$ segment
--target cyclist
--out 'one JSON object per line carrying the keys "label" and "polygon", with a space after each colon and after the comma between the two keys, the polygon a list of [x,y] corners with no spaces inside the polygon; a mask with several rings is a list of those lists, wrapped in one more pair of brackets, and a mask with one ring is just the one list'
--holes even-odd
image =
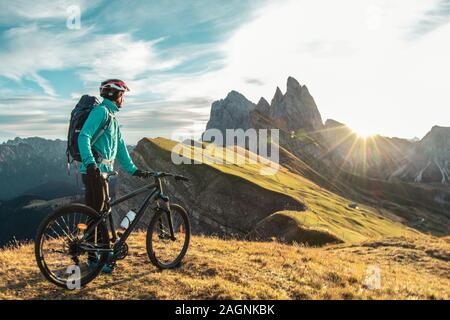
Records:
{"label": "cyclist", "polygon": [[[113,171],[114,162],[116,158],[122,166],[125,171],[134,176],[145,178],[149,176],[148,172],[138,169],[134,164],[129,154],[121,134],[118,122],[116,118],[116,114],[123,106],[125,92],[130,91],[124,81],[117,79],[109,79],[102,82],[100,88],[100,95],[103,99],[102,103],[92,110],[83,126],[78,138],[78,142],[82,163],[80,170],[82,180],[85,187],[85,201],[86,205],[91,207],[98,212],[102,210],[104,203],[108,196],[108,186],[107,181],[100,176],[100,172],[109,172]],[[104,133],[91,146],[91,141],[93,137],[103,126],[107,124],[108,118],[110,122]],[[102,271],[109,273],[113,271],[114,264],[109,262]],[[90,263],[95,263],[96,257],[90,257]]]}

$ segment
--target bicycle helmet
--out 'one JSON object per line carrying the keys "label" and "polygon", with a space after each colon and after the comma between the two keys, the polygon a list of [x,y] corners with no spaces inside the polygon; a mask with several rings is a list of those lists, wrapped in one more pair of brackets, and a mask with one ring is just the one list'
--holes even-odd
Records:
{"label": "bicycle helmet", "polygon": [[128,87],[125,82],[119,79],[109,79],[102,82],[99,89],[100,89],[100,96],[111,100],[114,101],[118,98],[120,92],[131,91]]}

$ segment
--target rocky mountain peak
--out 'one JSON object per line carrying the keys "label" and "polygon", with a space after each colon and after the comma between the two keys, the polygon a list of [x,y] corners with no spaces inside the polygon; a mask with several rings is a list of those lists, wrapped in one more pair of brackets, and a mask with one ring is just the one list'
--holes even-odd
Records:
{"label": "rocky mountain peak", "polygon": [[432,129],[427,134],[424,138],[424,140],[427,139],[436,139],[445,140],[450,143],[450,127],[438,126],[436,125],[432,127]]}
{"label": "rocky mountain peak", "polygon": [[282,94],[280,89],[278,87],[272,101],[271,108],[272,112],[271,116],[278,125],[286,129],[295,131],[301,129],[309,131],[319,130],[323,128],[323,124],[321,116],[313,99],[306,87],[302,87],[296,79],[290,76],[287,81],[287,90],[285,95]]}
{"label": "rocky mountain peak", "polygon": [[302,88],[298,81],[294,78],[292,77],[288,77],[287,82],[287,92],[288,94],[291,93],[295,94],[296,93]]}
{"label": "rocky mountain peak", "polygon": [[265,115],[269,115],[270,113],[271,106],[270,105],[265,98],[261,97],[255,108],[255,110],[259,111],[260,112]]}
{"label": "rocky mountain peak", "polygon": [[265,121],[269,121],[271,127],[294,131],[300,130],[313,131],[319,130],[323,128],[323,124],[321,116],[315,103],[306,86],[301,86],[299,82],[293,77],[287,78],[287,85],[286,94],[283,94],[279,87],[276,88],[275,94],[270,104],[262,97],[256,105],[247,99],[240,93],[234,90],[229,92],[225,99],[215,101],[212,105],[210,118],[205,129],[217,128],[223,132],[227,129],[236,129],[240,128],[246,130],[249,128],[267,127],[267,124],[255,123],[259,117],[249,115],[256,112],[264,115]]}
{"label": "rocky mountain peak", "polygon": [[[248,101],[245,97],[245,96],[238,92],[239,91],[232,90],[227,94],[226,99],[235,101],[239,102],[243,101],[243,102],[247,102]],[[243,105],[244,107],[245,103]]]}
{"label": "rocky mountain peak", "polygon": [[283,94],[279,87],[277,87],[276,90],[274,97],[272,98],[271,105],[275,104],[273,103],[278,103],[282,101],[284,96],[283,95]]}
{"label": "rocky mountain peak", "polygon": [[242,94],[236,91],[230,91],[225,99],[218,100],[212,103],[210,118],[205,129],[219,129],[225,137],[226,129],[232,129],[241,128],[245,130],[251,127],[250,124],[250,112],[255,109],[255,104],[250,101]]}

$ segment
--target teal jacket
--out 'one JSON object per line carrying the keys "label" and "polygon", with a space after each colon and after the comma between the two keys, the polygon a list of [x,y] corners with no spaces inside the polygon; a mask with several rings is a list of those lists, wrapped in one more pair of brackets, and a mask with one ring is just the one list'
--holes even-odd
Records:
{"label": "teal jacket", "polygon": [[108,127],[102,135],[100,136],[92,147],[101,154],[103,158],[107,160],[103,163],[97,164],[101,172],[110,172],[114,170],[114,164],[113,163],[116,158],[127,173],[133,174],[137,169],[129,155],[128,151],[122,137],[117,120],[115,116],[119,109],[112,101],[105,99],[101,103],[92,110],[84,124],[78,138],[78,144],[82,162],[80,172],[86,174],[86,168],[89,164],[96,163],[91,150],[91,141],[106,123],[111,112],[112,119]]}

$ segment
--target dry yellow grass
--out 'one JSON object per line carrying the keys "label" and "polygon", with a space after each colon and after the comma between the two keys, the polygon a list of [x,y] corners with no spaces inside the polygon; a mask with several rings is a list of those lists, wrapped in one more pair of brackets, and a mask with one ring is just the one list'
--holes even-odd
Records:
{"label": "dry yellow grass", "polygon": [[[130,255],[124,260],[119,262],[118,267],[112,275],[101,275],[86,287],[80,290],[69,291],[58,288],[43,279],[35,263],[32,244],[0,251],[0,299],[448,299],[450,295],[450,243],[442,239],[427,236],[386,238],[357,244],[346,244],[315,248],[310,248],[273,242],[269,243],[239,241],[197,236],[193,236],[190,248],[182,266],[174,270],[158,271],[149,261],[146,254],[144,233],[137,233],[129,239]],[[381,272],[381,289],[368,289],[366,283],[368,266],[377,266]]]}

